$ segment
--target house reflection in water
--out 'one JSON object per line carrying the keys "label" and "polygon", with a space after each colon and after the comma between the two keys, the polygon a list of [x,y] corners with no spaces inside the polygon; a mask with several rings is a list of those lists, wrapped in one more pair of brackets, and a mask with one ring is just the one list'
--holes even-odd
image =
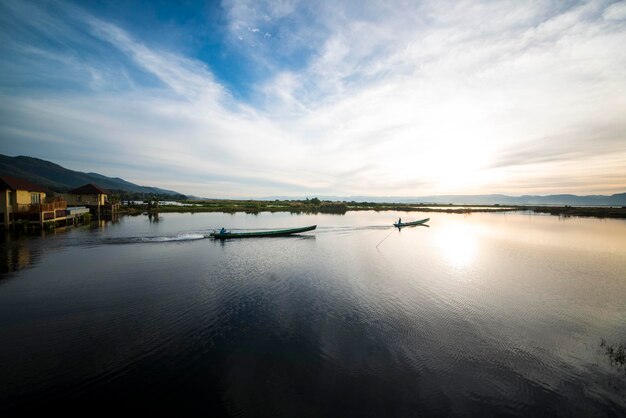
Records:
{"label": "house reflection in water", "polygon": [[0,245],[0,274],[4,275],[8,273],[25,269],[31,267],[36,264],[39,257],[39,252],[33,250],[27,246],[23,240],[17,239],[14,238],[12,233],[5,231],[3,241]]}

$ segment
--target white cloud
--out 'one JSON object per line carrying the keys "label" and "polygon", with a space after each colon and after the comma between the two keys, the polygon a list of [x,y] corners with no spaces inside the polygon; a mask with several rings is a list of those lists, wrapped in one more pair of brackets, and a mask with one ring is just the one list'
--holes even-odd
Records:
{"label": "white cloud", "polygon": [[603,14],[603,17],[608,20],[626,20],[626,1],[621,1],[607,7]]}
{"label": "white cloud", "polygon": [[[502,192],[506,193],[617,192],[626,189],[626,77],[622,69],[626,67],[626,27],[617,23],[625,4],[596,1],[571,6],[558,2],[337,2],[226,2],[232,40],[241,35],[241,47],[260,65],[276,69],[274,75],[257,86],[252,104],[235,100],[204,63],[142,42],[120,27],[91,16],[84,16],[91,34],[111,45],[139,67],[164,83],[160,88],[132,85],[127,92],[107,92],[115,68],[87,68],[93,89],[88,93],[5,97],[0,134],[33,144],[62,139],[70,144],[65,161],[86,160],[80,168],[114,175],[198,195],[241,196],[281,194],[398,195]],[[282,68],[281,60],[304,48],[308,52],[300,68]],[[102,161],[101,169],[92,166],[96,153]]]}
{"label": "white cloud", "polygon": [[125,31],[114,25],[95,18],[89,18],[89,22],[95,35],[111,43],[120,50],[125,53],[141,67],[153,74],[170,87],[173,91],[190,99],[204,101],[209,100],[213,101],[218,100],[224,95],[223,87],[214,81],[212,73],[200,62],[168,52],[154,50],[132,39]]}

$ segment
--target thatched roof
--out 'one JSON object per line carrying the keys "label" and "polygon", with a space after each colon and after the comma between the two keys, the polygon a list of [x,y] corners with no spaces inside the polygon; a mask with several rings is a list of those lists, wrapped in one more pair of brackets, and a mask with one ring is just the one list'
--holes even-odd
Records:
{"label": "thatched roof", "polygon": [[11,176],[0,176],[0,190],[24,190],[34,192],[48,192],[45,188],[39,185],[30,182],[24,179],[19,178]]}
{"label": "thatched roof", "polygon": [[79,195],[100,194],[106,194],[106,195],[110,194],[107,190],[103,189],[98,186],[91,183],[85,185],[75,189],[69,191],[68,193],[71,194]]}

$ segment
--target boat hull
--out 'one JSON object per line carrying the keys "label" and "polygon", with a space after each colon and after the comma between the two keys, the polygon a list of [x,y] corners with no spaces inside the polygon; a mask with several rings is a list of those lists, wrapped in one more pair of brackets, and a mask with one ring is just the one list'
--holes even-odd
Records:
{"label": "boat hull", "polygon": [[393,225],[396,227],[400,228],[410,226],[422,225],[430,220],[430,218],[426,218],[421,220],[411,222],[401,223],[394,223]]}
{"label": "boat hull", "polygon": [[244,233],[235,233],[229,232],[221,234],[222,233],[212,233],[211,236],[216,239],[243,238],[252,238],[273,237],[277,237],[286,236],[298,233],[310,231],[315,230],[317,225],[310,226],[301,228],[278,230],[270,231],[248,232]]}

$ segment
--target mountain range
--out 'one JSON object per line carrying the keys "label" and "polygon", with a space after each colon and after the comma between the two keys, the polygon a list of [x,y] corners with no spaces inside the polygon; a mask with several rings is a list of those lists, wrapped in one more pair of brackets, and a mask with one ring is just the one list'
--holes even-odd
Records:
{"label": "mountain range", "polygon": [[67,169],[57,164],[41,159],[24,156],[12,157],[0,154],[0,175],[8,175],[25,179],[55,192],[65,192],[89,183],[95,184],[112,192],[140,193],[154,195],[178,196],[180,193],[155,187],[143,186],[132,183],[118,177],[114,178],[95,173],[86,173]]}
{"label": "mountain range", "polygon": [[[388,203],[428,204],[483,205],[537,205],[602,206],[626,206],[626,193],[609,195],[595,195],[579,196],[570,194],[540,195],[511,196],[499,194],[479,195],[442,195],[405,197],[391,196],[315,196],[322,200],[334,201]],[[273,200],[296,199],[293,197],[272,196],[265,200]],[[304,199],[303,197],[297,199]]]}
{"label": "mountain range", "polygon": [[[138,185],[117,177],[109,177],[96,173],[87,173],[70,170],[52,162],[36,158],[24,156],[12,157],[0,154],[0,175],[9,175],[22,178],[45,187],[56,192],[64,192],[88,183],[93,183],[113,192],[136,193],[153,195],[170,196],[174,199],[182,195],[178,192],[154,187]],[[582,206],[626,206],[626,193],[609,195],[595,195],[579,196],[570,194],[509,196],[501,194],[477,195],[455,195],[409,196],[403,197],[389,196],[315,196],[322,200],[388,203],[462,204],[505,205],[559,205]],[[260,200],[302,200],[306,197],[282,196],[273,196]]]}

